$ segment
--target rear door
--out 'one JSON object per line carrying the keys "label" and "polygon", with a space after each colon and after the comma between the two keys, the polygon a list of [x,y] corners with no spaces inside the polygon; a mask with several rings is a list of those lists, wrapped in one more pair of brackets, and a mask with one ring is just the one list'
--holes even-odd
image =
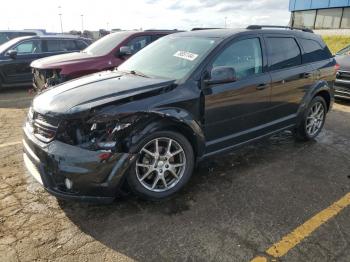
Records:
{"label": "rear door", "polygon": [[256,36],[246,37],[237,39],[227,45],[223,49],[214,59],[210,64],[207,70],[209,73],[213,67],[227,66],[234,68],[237,75],[237,81],[232,83],[226,83],[203,87],[203,93],[205,97],[205,130],[207,142],[208,153],[217,151],[245,141],[258,136],[263,132],[265,123],[267,123],[265,115],[270,105],[270,83],[271,81],[269,73],[265,71],[262,38]]}
{"label": "rear door", "polygon": [[42,44],[41,40],[37,39],[33,39],[31,40],[25,40],[10,48],[11,49],[17,50],[17,57],[13,59],[6,55],[5,54],[6,60],[2,64],[2,70],[4,73],[5,79],[5,83],[9,84],[20,83],[29,83],[32,79],[32,75],[30,65],[31,62],[42,57],[43,57]]}
{"label": "rear door", "polygon": [[267,35],[265,38],[265,42],[268,50],[269,68],[272,80],[271,99],[271,110],[268,116],[270,121],[274,121],[277,127],[282,127],[294,124],[298,109],[305,94],[312,84],[313,82],[313,69],[311,65],[302,63],[302,53],[299,44],[293,35]]}

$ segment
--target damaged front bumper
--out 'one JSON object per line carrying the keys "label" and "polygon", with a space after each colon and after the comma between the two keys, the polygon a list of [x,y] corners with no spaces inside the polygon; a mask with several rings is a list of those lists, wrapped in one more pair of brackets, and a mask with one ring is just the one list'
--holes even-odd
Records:
{"label": "damaged front bumper", "polygon": [[136,159],[135,155],[126,153],[114,153],[107,159],[101,157],[101,152],[87,150],[60,142],[55,140],[47,144],[40,141],[24,125],[23,129],[24,133],[23,146],[24,151],[23,155],[26,168],[37,181],[42,184],[47,191],[58,198],[74,200],[83,200],[102,203],[109,203],[114,200],[124,180],[125,175],[129,168]]}

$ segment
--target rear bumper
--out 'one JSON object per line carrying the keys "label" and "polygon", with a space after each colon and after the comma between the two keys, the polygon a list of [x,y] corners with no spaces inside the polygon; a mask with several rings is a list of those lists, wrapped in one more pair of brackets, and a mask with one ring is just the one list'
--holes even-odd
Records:
{"label": "rear bumper", "polygon": [[[135,155],[124,153],[115,153],[106,161],[99,158],[100,152],[90,151],[66,144],[58,141],[54,141],[48,144],[44,144],[38,140],[24,127],[23,149],[24,151],[23,156],[25,165],[30,174],[51,194],[59,198],[69,200],[77,200],[101,203],[109,203],[114,200],[129,168],[135,159]],[[72,183],[72,187],[68,188],[65,182],[67,178]]]}

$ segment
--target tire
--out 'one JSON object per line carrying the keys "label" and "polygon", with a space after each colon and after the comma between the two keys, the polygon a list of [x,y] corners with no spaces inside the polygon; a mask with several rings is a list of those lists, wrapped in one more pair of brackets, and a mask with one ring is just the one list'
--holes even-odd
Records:
{"label": "tire", "polygon": [[[127,181],[132,191],[138,196],[145,200],[158,201],[170,197],[183,188],[190,178],[192,174],[195,162],[193,148],[187,139],[179,133],[168,131],[158,131],[144,138],[139,144],[137,148],[138,156],[127,177]],[[157,151],[156,143],[159,146]]]}
{"label": "tire", "polygon": [[[318,136],[322,129],[325,123],[327,111],[327,106],[325,100],[320,96],[315,96],[310,103],[307,109],[304,113],[302,119],[300,123],[297,127],[295,131],[295,136],[297,140],[302,141],[309,141],[314,139]],[[319,108],[318,114],[314,115],[316,113],[317,108]]]}

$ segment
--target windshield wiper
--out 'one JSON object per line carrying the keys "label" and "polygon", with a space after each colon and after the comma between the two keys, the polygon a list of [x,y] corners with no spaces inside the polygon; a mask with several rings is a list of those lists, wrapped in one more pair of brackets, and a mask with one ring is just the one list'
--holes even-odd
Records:
{"label": "windshield wiper", "polygon": [[146,75],[139,71],[133,70],[132,70],[128,73],[135,75],[147,78],[148,78],[150,77]]}

